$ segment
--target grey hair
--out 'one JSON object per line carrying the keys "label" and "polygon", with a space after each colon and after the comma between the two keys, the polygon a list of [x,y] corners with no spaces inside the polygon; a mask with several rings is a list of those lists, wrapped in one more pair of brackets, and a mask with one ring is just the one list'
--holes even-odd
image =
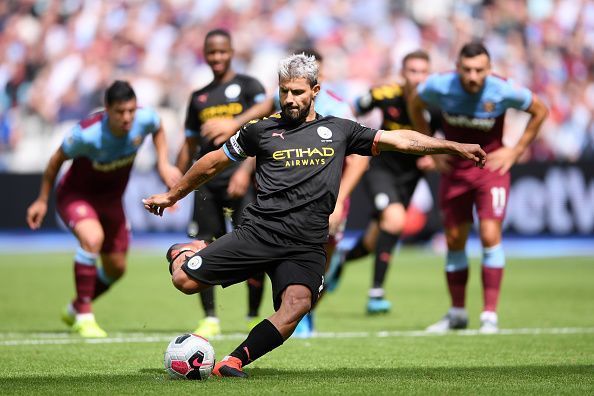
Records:
{"label": "grey hair", "polygon": [[287,80],[301,78],[307,79],[311,87],[315,86],[318,81],[318,64],[314,56],[309,56],[303,53],[298,54],[294,54],[281,60],[279,64],[279,80]]}

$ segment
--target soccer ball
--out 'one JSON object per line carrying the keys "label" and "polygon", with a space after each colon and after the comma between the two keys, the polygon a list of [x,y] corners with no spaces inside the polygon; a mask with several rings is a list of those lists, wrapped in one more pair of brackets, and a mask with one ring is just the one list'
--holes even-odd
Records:
{"label": "soccer ball", "polygon": [[164,354],[164,365],[170,377],[176,379],[181,379],[204,380],[208,379],[213,369],[215,362],[215,353],[211,344],[205,339],[195,334],[184,334],[177,337],[170,342]]}

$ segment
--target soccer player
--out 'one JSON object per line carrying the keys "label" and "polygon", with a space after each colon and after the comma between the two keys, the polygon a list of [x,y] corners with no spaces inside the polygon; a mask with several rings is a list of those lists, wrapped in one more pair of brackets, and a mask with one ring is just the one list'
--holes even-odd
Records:
{"label": "soccer player", "polygon": [[[231,66],[233,51],[231,36],[226,30],[217,29],[207,32],[204,41],[204,56],[213,73],[214,79],[206,86],[192,93],[189,101],[185,123],[185,142],[179,153],[177,164],[182,171],[187,171],[193,158],[200,158],[210,152],[218,149],[232,134],[222,135],[204,130],[202,126],[206,121],[214,119],[231,119],[238,116],[256,103],[265,99],[265,91],[261,83],[255,79],[246,75],[236,73]],[[231,166],[215,178],[202,186],[195,194],[193,218],[188,227],[188,236],[209,242],[229,232],[233,224],[239,224],[242,209],[246,200],[252,195],[249,190],[252,173],[237,164]],[[216,314],[214,288],[199,293],[205,316],[199,323],[195,333],[207,338],[220,334],[221,330],[219,320]],[[263,273],[248,281],[248,324],[256,319],[262,295],[264,274]]]}
{"label": "soccer player", "polygon": [[436,139],[409,130],[379,131],[346,119],[316,114],[313,101],[320,89],[317,64],[314,58],[299,54],[283,59],[279,67],[280,114],[246,124],[218,150],[209,153],[196,162],[177,185],[166,193],[154,195],[143,200],[145,208],[153,214],[161,216],[165,208],[169,207],[236,161],[241,161],[250,156],[256,156],[257,200],[245,208],[242,225],[200,250],[193,243],[172,245],[167,254],[174,286],[186,294],[196,293],[217,284],[228,286],[246,279],[258,272],[265,271],[271,279],[275,312],[252,329],[245,340],[228,356],[224,357],[214,368],[213,373],[218,376],[246,377],[243,367],[279,346],[290,336],[300,319],[311,309],[323,288],[323,278],[326,260],[324,248],[328,233],[328,220],[336,201],[344,157],[349,154],[372,155],[384,150],[398,150],[417,154],[448,153],[460,155],[481,167],[487,158],[479,145],[468,145]]}
{"label": "soccer player", "polygon": [[[505,261],[502,245],[502,224],[509,194],[510,178],[509,170],[535,138],[547,114],[548,110],[538,97],[529,90],[504,79],[491,74],[490,57],[486,48],[480,43],[473,42],[463,46],[459,54],[455,71],[431,76],[418,87],[418,94],[412,100],[411,115],[416,126],[421,130],[428,129],[421,112],[428,106],[436,106],[441,112],[443,130],[447,139],[465,143],[476,143],[481,145],[490,156],[486,169],[475,169],[472,162],[461,159],[434,157],[436,166],[443,172],[439,191],[440,206],[444,220],[448,251],[445,268],[452,306],[442,320],[428,327],[427,331],[438,332],[466,328],[468,321],[465,305],[465,292],[468,275],[468,259],[464,249],[473,220],[473,204],[478,215],[480,237],[483,248],[482,265],[482,277],[484,304],[480,319],[480,330],[488,334],[498,331],[498,319],[496,311]],[[532,115],[524,133],[514,147],[503,146],[502,139],[505,111],[509,108],[520,109]]]}
{"label": "soccer player", "polygon": [[[335,287],[341,272],[342,261],[350,260],[362,257],[375,249],[374,273],[367,306],[368,314],[388,312],[391,307],[391,302],[385,298],[384,284],[393,249],[399,239],[405,224],[406,211],[417,184],[422,175],[417,166],[418,156],[399,152],[384,152],[371,159],[368,171],[364,179],[376,211],[375,216],[378,220],[372,220],[365,234],[357,242],[348,254],[339,252],[333,257],[328,279],[330,289]],[[375,87],[355,101],[355,108],[358,115],[365,114],[376,108],[381,110],[383,120],[381,125],[382,129],[412,129],[407,107],[407,100],[412,94],[419,83],[425,80],[429,73],[430,65],[429,55],[423,49],[406,54],[403,59],[401,73],[405,84],[392,83]]]}
{"label": "soccer player", "polygon": [[[334,210],[329,219],[329,239],[325,247],[328,258],[332,257],[334,250],[342,238],[348,214],[350,195],[367,169],[369,161],[366,157],[354,154],[346,157],[336,204]],[[280,110],[280,99],[278,95],[268,97],[264,101],[253,106],[244,113],[232,119],[219,119],[205,122],[205,126],[213,135],[219,131],[227,131],[217,133],[234,133],[244,124],[251,120],[268,116],[276,110]],[[350,106],[335,93],[321,85],[320,90],[315,99],[316,112],[323,116],[334,116],[354,120],[354,115]],[[313,312],[310,312],[300,321],[293,334],[294,337],[303,338],[310,338],[314,332]],[[310,48],[295,51],[315,58],[318,64],[318,82],[323,82],[323,57],[319,52]]]}
{"label": "soccer player", "polygon": [[[106,337],[105,331],[99,327],[92,312],[92,301],[104,293],[124,274],[129,240],[129,232],[122,204],[122,198],[137,151],[147,135],[152,135],[157,154],[157,168],[162,179],[169,188],[182,178],[180,171],[168,162],[165,135],[159,116],[153,109],[137,107],[136,95],[127,81],[116,81],[105,91],[105,110],[94,113],[77,124],[52,156],[43,175],[39,196],[28,208],[27,221],[30,228],[34,230],[40,227],[47,211],[47,202],[60,168],[66,160],[73,159],[72,165],[60,181],[56,189],[58,214],[80,242],[74,260],[76,296],[63,312],[62,320],[83,337]],[[100,256],[102,265],[97,269],[97,261]]]}

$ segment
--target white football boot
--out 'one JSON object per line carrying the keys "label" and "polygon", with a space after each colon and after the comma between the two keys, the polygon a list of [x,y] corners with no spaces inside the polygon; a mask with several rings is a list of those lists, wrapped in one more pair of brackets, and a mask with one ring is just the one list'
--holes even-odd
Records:
{"label": "white football boot", "polygon": [[466,329],[468,324],[468,316],[465,308],[451,307],[442,319],[426,328],[426,332],[432,333],[439,334],[445,333],[451,330]]}
{"label": "white football boot", "polygon": [[488,311],[483,311],[480,316],[480,325],[479,332],[482,334],[494,334],[499,331],[498,324],[498,317],[496,312]]}

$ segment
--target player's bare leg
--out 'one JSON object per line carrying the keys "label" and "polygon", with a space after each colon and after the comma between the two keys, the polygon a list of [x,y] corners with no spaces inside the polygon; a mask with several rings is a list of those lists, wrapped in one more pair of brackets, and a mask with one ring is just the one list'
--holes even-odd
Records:
{"label": "player's bare leg", "polygon": [[468,321],[467,313],[465,307],[465,298],[466,286],[469,274],[468,265],[468,259],[465,250],[466,243],[471,227],[471,223],[465,223],[463,224],[450,226],[446,227],[446,239],[448,249],[445,268],[448,287],[451,299],[451,307],[448,312],[441,320],[427,328],[426,331],[439,333],[454,329],[463,329],[467,327]]}
{"label": "player's bare leg", "polygon": [[63,311],[62,318],[65,323],[72,326],[72,330],[84,337],[106,337],[105,331],[100,328],[96,322],[93,314],[91,302],[95,295],[97,276],[97,259],[104,240],[104,234],[102,226],[97,219],[92,218],[88,218],[80,221],[74,226],[73,231],[79,242],[79,247],[76,253],[74,267],[76,290],[76,298]]}
{"label": "player's bare leg", "polygon": [[281,345],[293,332],[299,321],[311,308],[311,291],[303,285],[289,285],[282,294],[282,301],[279,310],[253,328],[244,342],[237,347],[231,354],[215,365],[213,372],[215,376],[247,377],[247,374],[242,371],[242,367],[252,362]]}
{"label": "player's bare leg", "polygon": [[494,333],[498,331],[498,319],[496,311],[503,273],[503,269],[505,265],[505,255],[501,244],[502,234],[502,224],[500,220],[494,219],[483,219],[480,223],[480,236],[483,248],[482,265],[482,278],[484,305],[480,318],[481,325],[480,331],[484,333]]}
{"label": "player's bare leg", "polygon": [[380,215],[379,228],[379,232],[375,249],[375,256],[373,280],[372,288],[369,291],[369,300],[367,306],[367,312],[371,314],[378,313],[388,312],[391,307],[390,301],[386,300],[383,286],[392,255],[392,252],[398,241],[405,224],[406,210],[404,206],[400,203],[392,203],[385,208]]}

